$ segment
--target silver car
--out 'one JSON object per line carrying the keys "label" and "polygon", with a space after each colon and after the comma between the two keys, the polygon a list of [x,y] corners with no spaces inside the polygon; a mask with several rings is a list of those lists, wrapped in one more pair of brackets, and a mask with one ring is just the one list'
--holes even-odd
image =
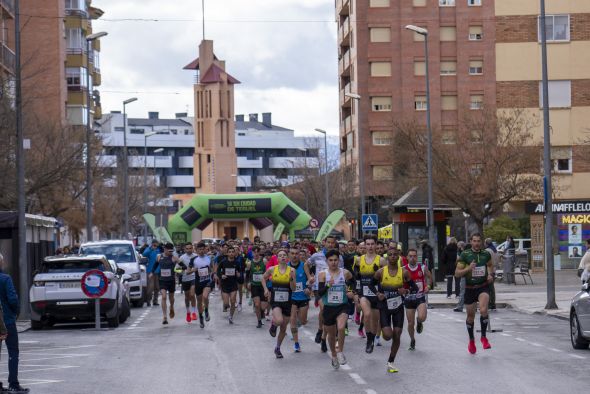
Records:
{"label": "silver car", "polygon": [[582,287],[582,289],[572,300],[570,310],[570,333],[572,345],[575,349],[588,349],[590,342],[590,290],[589,283],[585,283]]}

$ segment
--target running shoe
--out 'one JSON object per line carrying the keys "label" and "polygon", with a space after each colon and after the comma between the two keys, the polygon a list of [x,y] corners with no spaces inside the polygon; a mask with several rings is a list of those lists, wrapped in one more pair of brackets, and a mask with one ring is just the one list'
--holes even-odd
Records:
{"label": "running shoe", "polygon": [[174,319],[175,315],[175,312],[173,307],[171,305],[169,315],[171,319]]}
{"label": "running shoe", "polygon": [[153,302],[152,306],[158,306],[161,305],[157,302]]}
{"label": "running shoe", "polygon": [[338,361],[337,356],[336,358],[332,358],[332,363],[331,361],[332,367],[335,369],[333,370],[338,370],[340,366],[339,362]]}
{"label": "running shoe", "polygon": [[342,352],[338,352],[340,353],[337,353],[337,359],[340,365],[345,365],[347,362],[347,360],[345,356]]}
{"label": "running shoe", "polygon": [[326,353],[328,349],[327,345],[326,340],[322,340],[321,343],[321,352]]}
{"label": "running shoe", "polygon": [[167,325],[168,323],[167,319],[163,319],[162,323],[163,325]]}
{"label": "running shoe", "polygon": [[419,321],[418,320],[416,330],[418,334],[421,334],[423,330],[423,323]]}
{"label": "running shoe", "polygon": [[194,312],[192,312],[191,316],[191,320],[196,321],[197,319],[197,314]]}
{"label": "running shoe", "polygon": [[474,340],[470,340],[468,345],[468,349],[469,353],[474,354],[475,354],[477,349],[476,348],[475,342]]}
{"label": "running shoe", "polygon": [[366,353],[370,353],[369,354],[373,352],[374,348],[374,344],[371,342],[367,341],[366,348]]}
{"label": "running shoe", "polygon": [[415,349],[415,340],[411,340],[410,346],[408,350],[410,351],[414,351]]}
{"label": "running shoe", "polygon": [[347,326],[345,329],[345,336],[348,336],[349,334],[349,330]]}
{"label": "running shoe", "polygon": [[360,325],[361,322],[360,317],[360,313],[357,312],[355,315],[355,323],[358,325]]}
{"label": "running shoe", "polygon": [[201,316],[200,314],[199,319],[200,328],[204,328],[205,327],[204,320],[202,314]]}
{"label": "running shoe", "polygon": [[186,322],[189,323],[190,323],[192,319],[191,320],[191,315],[192,314],[188,313],[186,315]]}
{"label": "running shoe", "polygon": [[283,357],[283,356],[279,347],[276,347],[274,351],[275,355],[277,359],[282,359]]}
{"label": "running shoe", "polygon": [[316,334],[315,339],[315,343],[320,344],[321,342],[322,333],[323,332],[319,331]]}
{"label": "running shoe", "polygon": [[388,362],[387,365],[387,369],[389,373],[397,373],[399,372],[397,368],[393,365],[393,362]]}
{"label": "running shoe", "polygon": [[491,346],[487,338],[488,337],[481,337],[481,342],[483,346],[483,349],[490,349],[491,347]]}
{"label": "running shoe", "polygon": [[358,332],[359,337],[364,338],[366,338],[366,336],[363,330],[361,329],[359,329]]}
{"label": "running shoe", "polygon": [[272,323],[270,329],[269,327],[269,332],[271,336],[272,337],[276,337],[276,335],[277,327],[273,324]]}
{"label": "running shoe", "polygon": [[299,343],[295,341],[294,348],[295,353],[299,353],[301,352],[301,348]]}
{"label": "running shoe", "polygon": [[262,327],[262,323],[261,320],[258,320],[258,322],[256,328],[261,328]]}
{"label": "running shoe", "polygon": [[205,310],[205,321],[209,322],[210,320],[210,316],[208,310]]}
{"label": "running shoe", "polygon": [[382,346],[381,344],[380,338],[378,335],[375,339],[375,342],[376,346],[380,346],[378,347]]}
{"label": "running shoe", "polygon": [[233,321],[232,317],[230,316],[228,319],[230,325],[234,324]]}
{"label": "running shoe", "polygon": [[238,304],[237,310],[239,311],[237,312],[241,312],[242,310],[242,304]]}
{"label": "running shoe", "polygon": [[26,394],[30,392],[30,390],[29,388],[25,388],[21,386],[17,383],[18,384],[10,385],[8,389],[3,390],[2,393],[7,393],[22,394]]}

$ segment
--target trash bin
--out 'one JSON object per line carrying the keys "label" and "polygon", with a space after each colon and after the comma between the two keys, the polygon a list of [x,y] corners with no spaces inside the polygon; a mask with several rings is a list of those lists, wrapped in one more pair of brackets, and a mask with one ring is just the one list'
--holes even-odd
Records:
{"label": "trash bin", "polygon": [[514,257],[513,255],[509,255],[507,256],[503,256],[503,279],[504,283],[509,284],[515,283],[514,282]]}

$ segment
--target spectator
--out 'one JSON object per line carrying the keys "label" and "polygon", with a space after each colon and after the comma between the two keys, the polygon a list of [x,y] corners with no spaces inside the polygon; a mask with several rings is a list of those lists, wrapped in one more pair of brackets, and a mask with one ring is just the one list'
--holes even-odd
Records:
{"label": "spectator", "polygon": [[[422,240],[422,264],[426,266],[431,271],[429,272],[433,272],[434,265],[433,248],[428,244],[428,240],[423,239],[425,240]],[[433,287],[436,280],[437,279],[433,278],[432,285]]]}
{"label": "spectator", "polygon": [[62,250],[62,254],[65,255],[69,255],[71,254],[70,247],[68,246],[64,246]]}
{"label": "spectator", "polygon": [[[466,281],[465,277],[464,276],[460,281],[460,293],[459,300],[457,305],[453,310],[456,312],[463,312]],[[457,254],[456,258],[458,258],[461,254],[469,245],[470,248],[470,244],[466,244],[465,242],[461,241],[457,243]]]}
{"label": "spectator", "polygon": [[146,298],[147,306],[151,306],[152,302],[154,306],[160,305],[158,304],[159,284],[159,280],[157,275],[159,272],[159,268],[154,269],[158,255],[161,254],[158,241],[153,239],[151,246],[145,250],[142,255],[148,258],[148,263],[146,268],[146,272],[148,276],[147,296]]}
{"label": "spectator", "polygon": [[457,299],[460,294],[460,280],[454,276],[455,272],[456,264],[458,253],[457,241],[455,237],[451,237],[448,244],[444,248],[441,258],[442,265],[446,267],[447,293],[447,298],[451,298],[453,287],[453,280],[455,277],[455,295]]}
{"label": "spectator", "polygon": [[[495,268],[499,267],[498,266],[499,260],[499,256],[491,238],[487,238],[485,241],[485,246],[486,250],[490,253]],[[496,309],[496,302],[494,282],[489,284],[490,292],[489,309],[495,311]]]}
{"label": "spectator", "polygon": [[4,258],[0,253],[0,303],[2,307],[4,323],[6,327],[6,345],[8,352],[8,372],[9,370],[8,381],[9,385],[8,392],[21,393],[28,393],[30,389],[21,387],[18,380],[19,350],[19,346],[18,333],[16,325],[16,319],[20,312],[20,306],[18,297],[11,277],[3,272],[4,264]]}
{"label": "spectator", "polygon": [[580,262],[580,264],[578,268],[579,275],[582,279],[582,283],[586,283],[590,277],[590,239],[586,239],[586,252],[582,258]]}

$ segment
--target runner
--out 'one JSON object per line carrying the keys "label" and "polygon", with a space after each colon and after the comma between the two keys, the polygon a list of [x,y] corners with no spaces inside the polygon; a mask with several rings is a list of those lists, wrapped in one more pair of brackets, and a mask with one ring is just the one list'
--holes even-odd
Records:
{"label": "runner", "polygon": [[[423,328],[423,324],[427,318],[427,312],[426,295],[429,290],[428,284],[432,280],[430,272],[426,266],[417,263],[418,258],[416,249],[408,249],[408,263],[405,265],[401,264],[404,261],[400,259],[400,264],[409,272],[412,280],[417,285],[417,290],[412,292],[405,297],[404,304],[406,311],[406,315],[408,323],[408,331],[411,340],[409,350],[411,351],[415,350],[414,326],[416,325],[416,332],[421,335]],[[397,254],[399,256],[399,249],[395,248]],[[407,283],[404,287],[409,290]]]}
{"label": "runner", "polygon": [[379,322],[380,316],[377,296],[371,289],[371,285],[374,275],[380,268],[381,258],[375,253],[376,241],[375,236],[369,236],[365,238],[365,245],[367,253],[357,258],[355,263],[356,275],[356,280],[360,282],[360,288],[359,293],[361,310],[362,308],[364,326],[366,330],[366,353],[372,353],[374,348],[376,335],[379,333]]}
{"label": "runner", "polygon": [[193,247],[192,243],[187,243],[184,248],[184,254],[180,256],[178,266],[182,269],[181,284],[185,299],[186,313],[186,321],[189,323],[197,319],[196,310],[195,281],[195,274],[193,261],[197,256],[193,251]]}
{"label": "runner", "polygon": [[[342,255],[345,269],[350,272],[354,272],[354,265],[355,259],[358,255],[356,251],[357,247],[357,244],[355,240],[348,240],[345,253]],[[353,297],[353,299],[348,299],[348,315],[349,317],[346,324],[345,333],[347,336],[349,333],[348,320],[352,320],[353,316],[358,316],[357,324],[360,324],[360,307],[355,315],[355,308],[356,304],[355,299],[357,297]],[[353,291],[357,291],[354,288]]]}
{"label": "runner", "polygon": [[[295,275],[295,270],[287,265],[287,252],[281,249],[277,254],[279,264],[267,270],[263,277],[262,284],[264,288],[265,296],[270,302],[272,309],[272,322],[269,332],[272,337],[278,336],[276,346],[274,351],[276,358],[281,359],[283,358],[280,347],[285,336],[287,324],[289,323],[291,311],[291,293],[296,290]],[[272,280],[272,291],[269,290],[266,284],[268,280]],[[277,328],[281,329],[277,336]]]}
{"label": "runner", "polygon": [[[353,297],[353,292],[350,288],[354,289],[355,287],[353,275],[347,270],[339,267],[340,257],[339,251],[335,250],[329,250],[326,254],[328,269],[319,273],[318,276],[319,287],[318,294],[322,297],[324,330],[326,331],[328,341],[332,357],[332,365],[334,369],[338,369],[340,365],[345,365],[347,361],[344,355],[345,327],[348,317],[348,300]],[[338,353],[336,346],[336,340],[338,340]]]}
{"label": "runner", "polygon": [[233,324],[233,318],[236,307],[236,299],[238,288],[238,281],[237,279],[240,274],[237,261],[236,260],[236,250],[233,246],[227,247],[227,257],[222,257],[219,261],[217,269],[217,274],[220,280],[221,293],[225,312],[229,307],[229,319],[228,317],[229,324]]}
{"label": "runner", "polygon": [[238,289],[238,307],[237,305],[238,312],[242,312],[242,304],[244,288],[245,279],[246,263],[245,265],[246,258],[244,253],[240,244],[237,244],[233,246],[236,251],[236,258],[237,266],[239,274],[237,277]]}
{"label": "runner", "polygon": [[[407,294],[411,291],[403,287],[408,283],[413,292],[417,289],[416,285],[411,279],[411,274],[400,265],[399,252],[396,247],[388,249],[387,265],[376,272],[371,286],[371,290],[376,293],[379,300],[380,316],[380,325],[384,340],[392,340],[389,358],[387,364],[388,372],[393,373],[399,372],[393,364],[400,345],[400,339],[403,328],[404,320],[404,308],[402,296]],[[374,286],[378,283],[378,289]]]}
{"label": "runner", "polygon": [[204,321],[210,321],[210,317],[208,308],[209,304],[209,297],[211,292],[214,287],[214,282],[211,277],[216,270],[210,257],[205,254],[206,246],[203,242],[200,242],[196,245],[197,255],[193,262],[193,270],[196,274],[195,283],[195,292],[197,300],[197,305],[199,316],[200,327],[204,329]]}
{"label": "runner", "polygon": [[289,266],[295,270],[296,285],[295,290],[292,294],[291,301],[292,305],[291,309],[290,326],[294,342],[294,349],[297,354],[301,351],[298,334],[298,326],[307,324],[307,317],[311,292],[308,282],[312,283],[312,277],[308,266],[305,260],[301,259],[299,250],[294,247],[290,247],[289,256],[290,261]]}
{"label": "runner", "polygon": [[175,281],[174,270],[178,261],[177,257],[173,256],[174,246],[171,242],[164,245],[164,253],[158,256],[156,261],[155,270],[156,273],[159,277],[159,284],[161,295],[161,306],[163,314],[163,319],[162,324],[168,324],[167,316],[168,318],[167,307],[166,294],[168,294],[170,305],[170,309],[169,316],[172,320],[175,316],[174,305]]}
{"label": "runner", "polygon": [[486,332],[489,321],[488,311],[489,297],[489,283],[493,282],[494,272],[494,267],[491,255],[488,251],[482,249],[482,238],[480,234],[473,234],[470,239],[471,248],[462,252],[458,259],[455,274],[458,277],[466,277],[465,296],[465,304],[467,312],[467,317],[466,324],[469,337],[468,351],[472,354],[476,354],[476,347],[474,337],[474,323],[477,306],[479,301],[481,332],[481,342],[484,349],[490,349],[491,346],[486,336]]}
{"label": "runner", "polygon": [[247,260],[247,268],[250,273],[249,287],[254,304],[255,311],[258,323],[256,327],[261,329],[262,325],[262,319],[264,316],[265,311],[267,307],[267,300],[264,294],[264,289],[262,285],[263,276],[265,272],[265,264],[260,252],[260,247],[255,245],[252,249],[252,260]]}

